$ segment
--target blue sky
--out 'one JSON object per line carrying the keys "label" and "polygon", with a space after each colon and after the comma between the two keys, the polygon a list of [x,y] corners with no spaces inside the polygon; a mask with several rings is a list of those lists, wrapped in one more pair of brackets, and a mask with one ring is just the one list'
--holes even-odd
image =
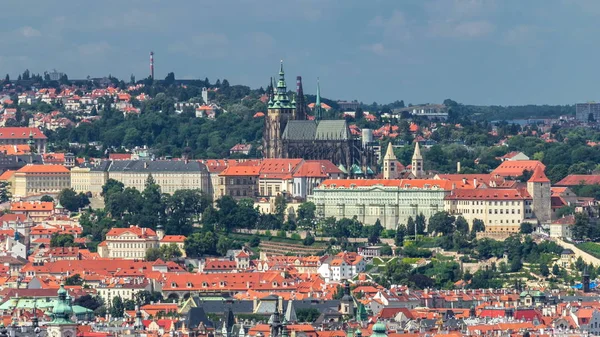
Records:
{"label": "blue sky", "polygon": [[162,78],[172,70],[178,78],[226,78],[233,84],[245,84],[255,87],[267,84],[269,77],[277,74],[279,59],[284,59],[288,85],[293,88],[296,75],[303,75],[305,92],[314,93],[318,76],[324,97],[384,103],[402,99],[407,103],[442,102],[446,97],[468,104],[571,104],[578,101],[600,100],[600,46],[597,42],[600,35],[600,0],[294,0],[217,0],[145,0],[63,1],[21,0],[4,2],[0,20],[2,48],[0,55],[0,73],[15,76],[27,68],[36,73],[55,68],[74,78],[95,77],[110,74],[127,80],[132,73],[139,79],[149,74],[149,51],[155,51],[156,78]]}

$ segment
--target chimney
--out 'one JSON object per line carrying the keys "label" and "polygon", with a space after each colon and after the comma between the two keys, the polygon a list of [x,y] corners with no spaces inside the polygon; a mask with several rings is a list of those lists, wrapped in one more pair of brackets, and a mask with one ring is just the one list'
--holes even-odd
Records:
{"label": "chimney", "polygon": [[478,186],[478,182],[477,178],[474,178],[473,181],[473,186],[476,188]]}
{"label": "chimney", "polygon": [[467,182],[467,179],[466,178],[462,178],[463,185],[464,184],[468,183]]}

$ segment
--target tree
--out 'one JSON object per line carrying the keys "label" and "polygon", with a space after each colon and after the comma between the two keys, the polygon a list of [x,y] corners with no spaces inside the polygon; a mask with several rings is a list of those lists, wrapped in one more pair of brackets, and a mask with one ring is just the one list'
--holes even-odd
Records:
{"label": "tree", "polygon": [[586,214],[580,213],[575,213],[575,222],[572,227],[572,235],[573,239],[578,240],[582,240],[588,237],[590,230],[589,218]]}
{"label": "tree", "polygon": [[379,242],[379,238],[383,230],[383,226],[378,218],[375,223],[372,227],[369,228],[368,243],[373,244],[375,244]]}
{"label": "tree", "polygon": [[303,245],[306,246],[310,246],[315,243],[315,238],[309,233],[308,232],[306,236],[303,240]]}
{"label": "tree", "polygon": [[413,220],[412,216],[409,216],[407,220],[407,226],[406,224],[407,231],[407,235],[410,236],[416,237],[417,233],[416,229],[416,225],[414,219]]}
{"label": "tree", "polygon": [[464,235],[468,234],[469,230],[469,225],[467,221],[462,216],[458,216],[456,219],[455,224],[456,231]]}
{"label": "tree", "polygon": [[178,258],[182,256],[182,253],[179,247],[176,243],[170,243],[172,244],[164,245],[160,246],[159,250],[161,255],[161,258],[166,261]]}
{"label": "tree", "polygon": [[74,305],[78,305],[86,308],[91,310],[95,310],[104,304],[104,302],[100,296],[94,296],[87,294],[74,299],[73,303]]}
{"label": "tree", "polygon": [[417,234],[421,235],[425,233],[426,228],[426,224],[425,217],[422,212],[416,217],[415,222],[417,230]]}
{"label": "tree", "polygon": [[153,302],[159,302],[163,300],[163,297],[161,293],[156,291],[152,292],[147,290],[142,290],[144,291],[137,292],[135,295],[135,302],[139,305],[144,305],[149,304]]}
{"label": "tree", "polygon": [[530,234],[532,233],[534,229],[532,224],[528,222],[524,222],[520,224],[520,233],[525,234]]}
{"label": "tree", "polygon": [[311,202],[303,202],[298,208],[297,216],[298,216],[297,222],[299,227],[306,227],[314,229],[314,224],[316,208],[315,204]]}
{"label": "tree", "polygon": [[42,202],[54,202],[54,200],[51,196],[47,195],[45,195],[40,198],[41,203]]}
{"label": "tree", "polygon": [[472,236],[475,237],[476,233],[485,231],[485,225],[483,221],[479,219],[474,219],[473,222],[473,224],[471,232]]}
{"label": "tree", "polygon": [[187,256],[194,257],[199,257],[203,255],[207,255],[216,254],[216,247],[218,239],[217,235],[212,231],[202,232],[194,233],[186,238],[184,245]]}
{"label": "tree", "polygon": [[65,285],[68,286],[79,286],[83,284],[83,280],[80,275],[81,274],[75,274],[71,276],[66,278],[65,281]]}
{"label": "tree", "polygon": [[287,207],[287,202],[284,195],[280,194],[276,196],[274,204],[275,212],[276,215],[281,222],[283,222],[285,218]]}
{"label": "tree", "polygon": [[552,268],[552,274],[556,276],[558,276],[560,273],[560,269],[558,265],[556,264],[554,264]]}
{"label": "tree", "polygon": [[124,310],[125,310],[124,304],[120,296],[115,296],[114,298],[113,296],[112,304],[110,310],[110,315],[114,318],[122,318],[124,314]]}
{"label": "tree", "polygon": [[455,221],[455,217],[450,215],[447,211],[438,212],[429,218],[429,227],[428,232],[433,233],[445,235],[452,234],[455,229],[454,223]]}
{"label": "tree", "polygon": [[71,234],[53,234],[51,238],[50,245],[52,247],[70,247],[75,246],[74,240],[74,236]]}
{"label": "tree", "polygon": [[71,212],[75,212],[84,207],[89,205],[89,199],[83,192],[78,194],[71,188],[66,188],[61,191],[58,196],[58,199],[61,205]]}
{"label": "tree", "polygon": [[318,309],[314,308],[300,308],[296,310],[296,315],[299,323],[306,322],[313,322],[319,317],[321,313]]}
{"label": "tree", "polygon": [[163,257],[160,249],[158,248],[153,247],[148,249],[147,248],[145,255],[145,260],[148,261],[155,261]]}
{"label": "tree", "polygon": [[540,274],[545,277],[549,276],[549,269],[547,264],[545,263],[541,263],[540,266]]}
{"label": "tree", "polygon": [[9,189],[10,189],[10,182],[6,181],[1,181],[0,184],[0,203],[2,203],[6,202],[10,200],[12,196]]}
{"label": "tree", "polygon": [[406,236],[407,230],[406,226],[402,224],[400,224],[397,229],[396,231],[395,242],[396,246],[402,247],[401,246],[403,245],[405,236]]}

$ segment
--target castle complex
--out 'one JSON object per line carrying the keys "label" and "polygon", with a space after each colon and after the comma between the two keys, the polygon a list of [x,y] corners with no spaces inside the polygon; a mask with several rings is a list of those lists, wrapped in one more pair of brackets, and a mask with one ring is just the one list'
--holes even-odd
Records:
{"label": "castle complex", "polygon": [[279,80],[270,89],[268,108],[263,136],[263,158],[302,158],[308,160],[317,160],[326,159],[350,172],[367,175],[373,173],[374,157],[371,149],[363,145],[359,138],[353,137],[345,120],[323,120],[323,116],[320,98],[320,90],[318,86],[314,114],[314,119],[308,119],[302,109],[297,109],[297,103],[294,97],[288,96],[282,62],[279,73]]}

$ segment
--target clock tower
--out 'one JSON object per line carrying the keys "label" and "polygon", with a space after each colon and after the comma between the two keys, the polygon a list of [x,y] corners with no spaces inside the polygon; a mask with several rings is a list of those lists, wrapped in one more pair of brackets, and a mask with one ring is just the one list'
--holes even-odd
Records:
{"label": "clock tower", "polygon": [[52,321],[47,324],[47,335],[50,337],[76,337],[77,331],[77,324],[70,319],[73,314],[70,297],[68,295],[64,285],[62,285],[58,291],[58,298],[52,311]]}

